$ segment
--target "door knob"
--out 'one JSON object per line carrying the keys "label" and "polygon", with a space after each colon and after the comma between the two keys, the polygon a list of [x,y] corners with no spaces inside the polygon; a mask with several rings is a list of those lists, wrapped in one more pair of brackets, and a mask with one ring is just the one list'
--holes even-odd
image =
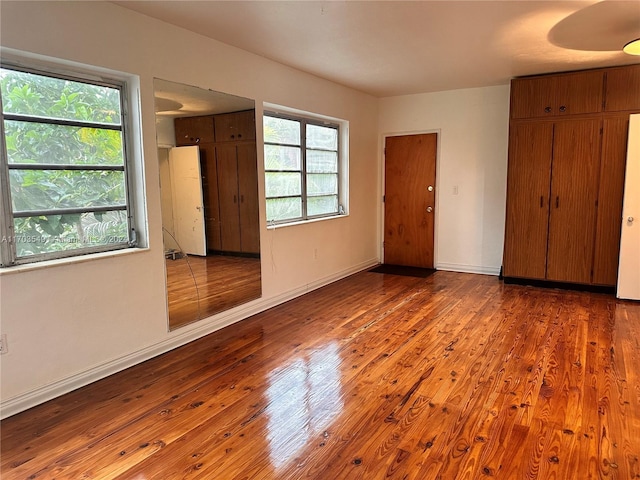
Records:
{"label": "door knob", "polygon": [[627,220],[629,224],[633,223],[634,219],[634,217],[630,216],[629,216]]}
{"label": "door knob", "polygon": [[430,184],[427,188],[428,191],[431,192],[434,190],[433,186],[431,185]]}
{"label": "door knob", "polygon": [[430,206],[428,206],[426,210],[428,212],[426,213],[431,213],[433,210],[434,209]]}

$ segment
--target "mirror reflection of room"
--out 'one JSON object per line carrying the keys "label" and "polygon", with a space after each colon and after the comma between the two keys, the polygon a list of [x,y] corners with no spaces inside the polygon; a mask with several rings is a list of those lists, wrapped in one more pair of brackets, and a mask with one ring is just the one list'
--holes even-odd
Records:
{"label": "mirror reflection of room", "polygon": [[167,298],[170,330],[174,329],[261,297],[260,245],[258,204],[255,105],[253,100],[157,79],[154,80],[161,193],[163,233],[167,281]]}

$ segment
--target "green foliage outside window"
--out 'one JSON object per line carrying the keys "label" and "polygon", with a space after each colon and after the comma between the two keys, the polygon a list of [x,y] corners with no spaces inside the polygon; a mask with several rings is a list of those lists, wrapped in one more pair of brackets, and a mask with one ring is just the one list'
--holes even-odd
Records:
{"label": "green foliage outside window", "polygon": [[[119,88],[88,83],[2,68],[0,74],[6,155],[9,171],[11,205],[14,216],[14,236],[17,257],[128,243],[128,212],[116,208],[126,204],[126,194],[124,146]],[[98,208],[102,210],[76,213],[47,214],[48,210],[70,209],[85,209]],[[19,212],[38,212],[38,215],[24,216]]]}

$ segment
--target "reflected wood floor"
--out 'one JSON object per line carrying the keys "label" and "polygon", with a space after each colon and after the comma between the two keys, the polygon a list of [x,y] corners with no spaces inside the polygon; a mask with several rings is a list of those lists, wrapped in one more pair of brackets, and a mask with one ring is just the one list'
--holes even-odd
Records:
{"label": "reflected wood floor", "polygon": [[261,280],[260,259],[231,256],[210,255],[205,257],[190,256],[172,260],[166,259],[167,291],[170,329],[174,329],[257,298],[261,297]]}
{"label": "reflected wood floor", "polygon": [[504,285],[496,277],[440,272],[426,279],[363,272],[265,312],[168,353],[1,422],[1,470],[3,480],[24,479],[385,479],[640,479],[640,303],[618,301],[608,295]]}

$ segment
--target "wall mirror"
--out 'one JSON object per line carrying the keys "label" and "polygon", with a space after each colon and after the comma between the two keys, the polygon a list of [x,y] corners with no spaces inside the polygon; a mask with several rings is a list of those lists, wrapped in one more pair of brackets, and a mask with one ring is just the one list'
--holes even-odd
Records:
{"label": "wall mirror", "polygon": [[154,85],[163,231],[169,324],[171,330],[261,297],[260,242],[255,115],[255,102],[249,99],[158,79],[154,79]]}

